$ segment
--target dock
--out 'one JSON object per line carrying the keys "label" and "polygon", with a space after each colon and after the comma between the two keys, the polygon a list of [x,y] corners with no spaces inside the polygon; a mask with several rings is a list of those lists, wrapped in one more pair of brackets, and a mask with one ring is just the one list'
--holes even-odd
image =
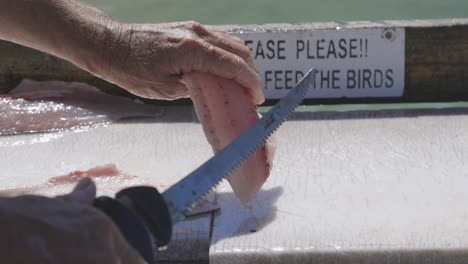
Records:
{"label": "dock", "polygon": [[[217,191],[208,197],[209,209],[177,225],[173,241],[165,251],[157,251],[158,263],[344,263],[415,264],[468,263],[468,128],[468,55],[468,19],[413,21],[339,22],[304,24],[244,25],[216,26],[243,38],[257,55],[256,62],[263,80],[267,103],[260,111],[264,111],[288,90],[288,81],[293,82],[297,72],[315,64],[323,71],[323,77],[304,103],[277,132],[278,147],[270,177],[252,202],[245,206],[239,202],[226,182],[217,187]],[[7,188],[43,182],[49,177],[112,162],[123,170],[155,184],[171,184],[187,174],[213,155],[189,100],[170,102],[144,100],[159,105],[163,111],[162,116],[114,123],[79,132],[28,134],[0,137],[0,186]],[[111,94],[133,97],[119,88],[52,56],[7,42],[0,42],[0,91],[7,92],[23,79],[76,81],[89,83]],[[362,69],[360,77],[352,69]]]}

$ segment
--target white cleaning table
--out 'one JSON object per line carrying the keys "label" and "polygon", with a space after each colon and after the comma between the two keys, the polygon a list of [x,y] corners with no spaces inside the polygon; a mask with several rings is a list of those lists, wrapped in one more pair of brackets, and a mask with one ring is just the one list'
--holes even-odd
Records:
{"label": "white cleaning table", "polygon": [[[449,110],[408,110],[313,113],[305,111],[296,113],[277,132],[279,143],[271,176],[253,202],[246,206],[239,204],[227,183],[223,183],[209,201],[215,209],[177,226],[173,248],[159,254],[159,259],[166,262],[261,263],[468,263],[468,109]],[[0,185],[4,188],[42,182],[49,177],[110,162],[117,164],[118,168],[142,178],[148,182],[169,184],[184,176],[213,154],[191,107],[167,107],[162,118],[121,122],[77,133],[19,135],[0,137]]]}

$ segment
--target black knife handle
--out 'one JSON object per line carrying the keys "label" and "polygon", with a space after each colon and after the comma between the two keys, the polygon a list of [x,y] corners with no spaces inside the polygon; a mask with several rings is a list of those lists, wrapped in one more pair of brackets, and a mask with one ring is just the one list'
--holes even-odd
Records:
{"label": "black knife handle", "polygon": [[94,206],[102,211],[111,218],[131,246],[133,246],[148,263],[154,263],[155,261],[152,237],[155,238],[157,247],[162,247],[167,245],[171,239],[172,233],[172,220],[165,200],[156,188],[148,186],[137,186],[124,189],[118,192],[115,199],[106,196],[102,196],[95,199]]}
{"label": "black knife handle", "polygon": [[148,186],[137,186],[124,189],[120,191],[116,194],[116,199],[134,212],[143,219],[143,220],[152,233],[156,240],[156,244],[159,248],[167,245],[171,239],[172,233],[172,220],[166,203],[163,197],[156,188]]}
{"label": "black knife handle", "polygon": [[139,217],[131,210],[116,200],[106,196],[102,196],[94,199],[94,206],[102,211],[111,218],[127,241],[133,248],[137,250],[147,263],[155,263],[152,242],[150,232],[140,217]]}

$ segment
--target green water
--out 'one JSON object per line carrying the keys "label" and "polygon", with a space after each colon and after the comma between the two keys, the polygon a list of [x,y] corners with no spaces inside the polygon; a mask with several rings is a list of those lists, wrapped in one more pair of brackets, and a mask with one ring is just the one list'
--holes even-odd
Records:
{"label": "green water", "polygon": [[[218,25],[223,24],[249,24],[339,21],[386,20],[411,19],[468,18],[468,0],[344,0],[330,0],[322,1],[312,0],[290,1],[271,0],[134,0],[84,0],[102,9],[118,20],[126,22],[166,22],[190,20],[194,20],[204,24]],[[432,103],[427,104],[366,104],[331,106],[322,105],[316,106],[309,106],[303,109],[314,112],[330,111],[374,110],[395,109],[442,108],[468,108],[468,103]],[[259,111],[266,111],[268,107]]]}
{"label": "green water", "polygon": [[314,0],[289,1],[281,0],[134,0],[87,0],[92,4],[101,8],[117,19],[127,22],[163,22],[187,20],[195,20],[205,24],[246,24],[312,22],[327,21],[385,20],[406,19],[468,18],[468,0],[353,0],[324,0],[320,1]]}
{"label": "green water", "polygon": [[[347,112],[351,111],[388,110],[399,110],[403,109],[407,110],[430,109],[455,109],[468,108],[468,102],[445,102],[441,103],[388,103],[382,104],[378,103],[374,104],[353,104],[331,105],[304,105],[297,108],[295,112]],[[273,107],[269,106],[258,106],[258,111],[263,114],[270,110]]]}

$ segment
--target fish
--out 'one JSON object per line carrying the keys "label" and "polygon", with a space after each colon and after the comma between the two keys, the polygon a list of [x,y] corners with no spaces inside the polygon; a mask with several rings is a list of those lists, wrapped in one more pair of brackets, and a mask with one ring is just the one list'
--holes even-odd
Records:
{"label": "fish", "polygon": [[[29,80],[24,80],[8,94],[0,96],[0,135],[6,135],[26,133],[47,132],[103,124],[124,118],[133,117],[148,117],[162,115],[161,109],[156,106],[139,103],[127,98],[105,94],[96,88],[86,84],[74,82],[51,81],[41,82]],[[218,152],[259,119],[260,115],[256,110],[256,106],[246,88],[239,85],[235,81],[215,76],[208,73],[193,72],[184,74],[184,81],[189,91],[197,115],[202,125],[206,137],[214,152]],[[276,140],[273,135],[237,169],[227,178],[236,195],[242,203],[246,203],[251,200],[269,177],[276,146]],[[67,184],[53,184],[49,183],[38,186],[29,187],[28,191],[46,189],[53,193],[53,189]],[[116,177],[122,180],[129,179]]]}
{"label": "fish", "polygon": [[[233,80],[220,77],[208,73],[194,72],[184,74],[183,80],[187,87],[194,105],[195,111],[202,125],[204,133],[209,143],[212,147],[215,154],[231,142],[261,117],[257,111],[256,106],[246,88],[241,86]],[[231,174],[227,178],[234,192],[241,202],[245,204],[254,198],[258,191],[265,182],[269,176],[277,144],[277,140],[273,135],[238,168]]]}
{"label": "fish", "polygon": [[7,94],[0,95],[0,135],[8,135],[57,131],[68,129],[90,127],[132,117],[157,117],[161,115],[163,110],[155,105],[141,103],[126,97],[109,95],[90,85],[84,83],[56,81],[36,81],[25,79],[15,88]]}

